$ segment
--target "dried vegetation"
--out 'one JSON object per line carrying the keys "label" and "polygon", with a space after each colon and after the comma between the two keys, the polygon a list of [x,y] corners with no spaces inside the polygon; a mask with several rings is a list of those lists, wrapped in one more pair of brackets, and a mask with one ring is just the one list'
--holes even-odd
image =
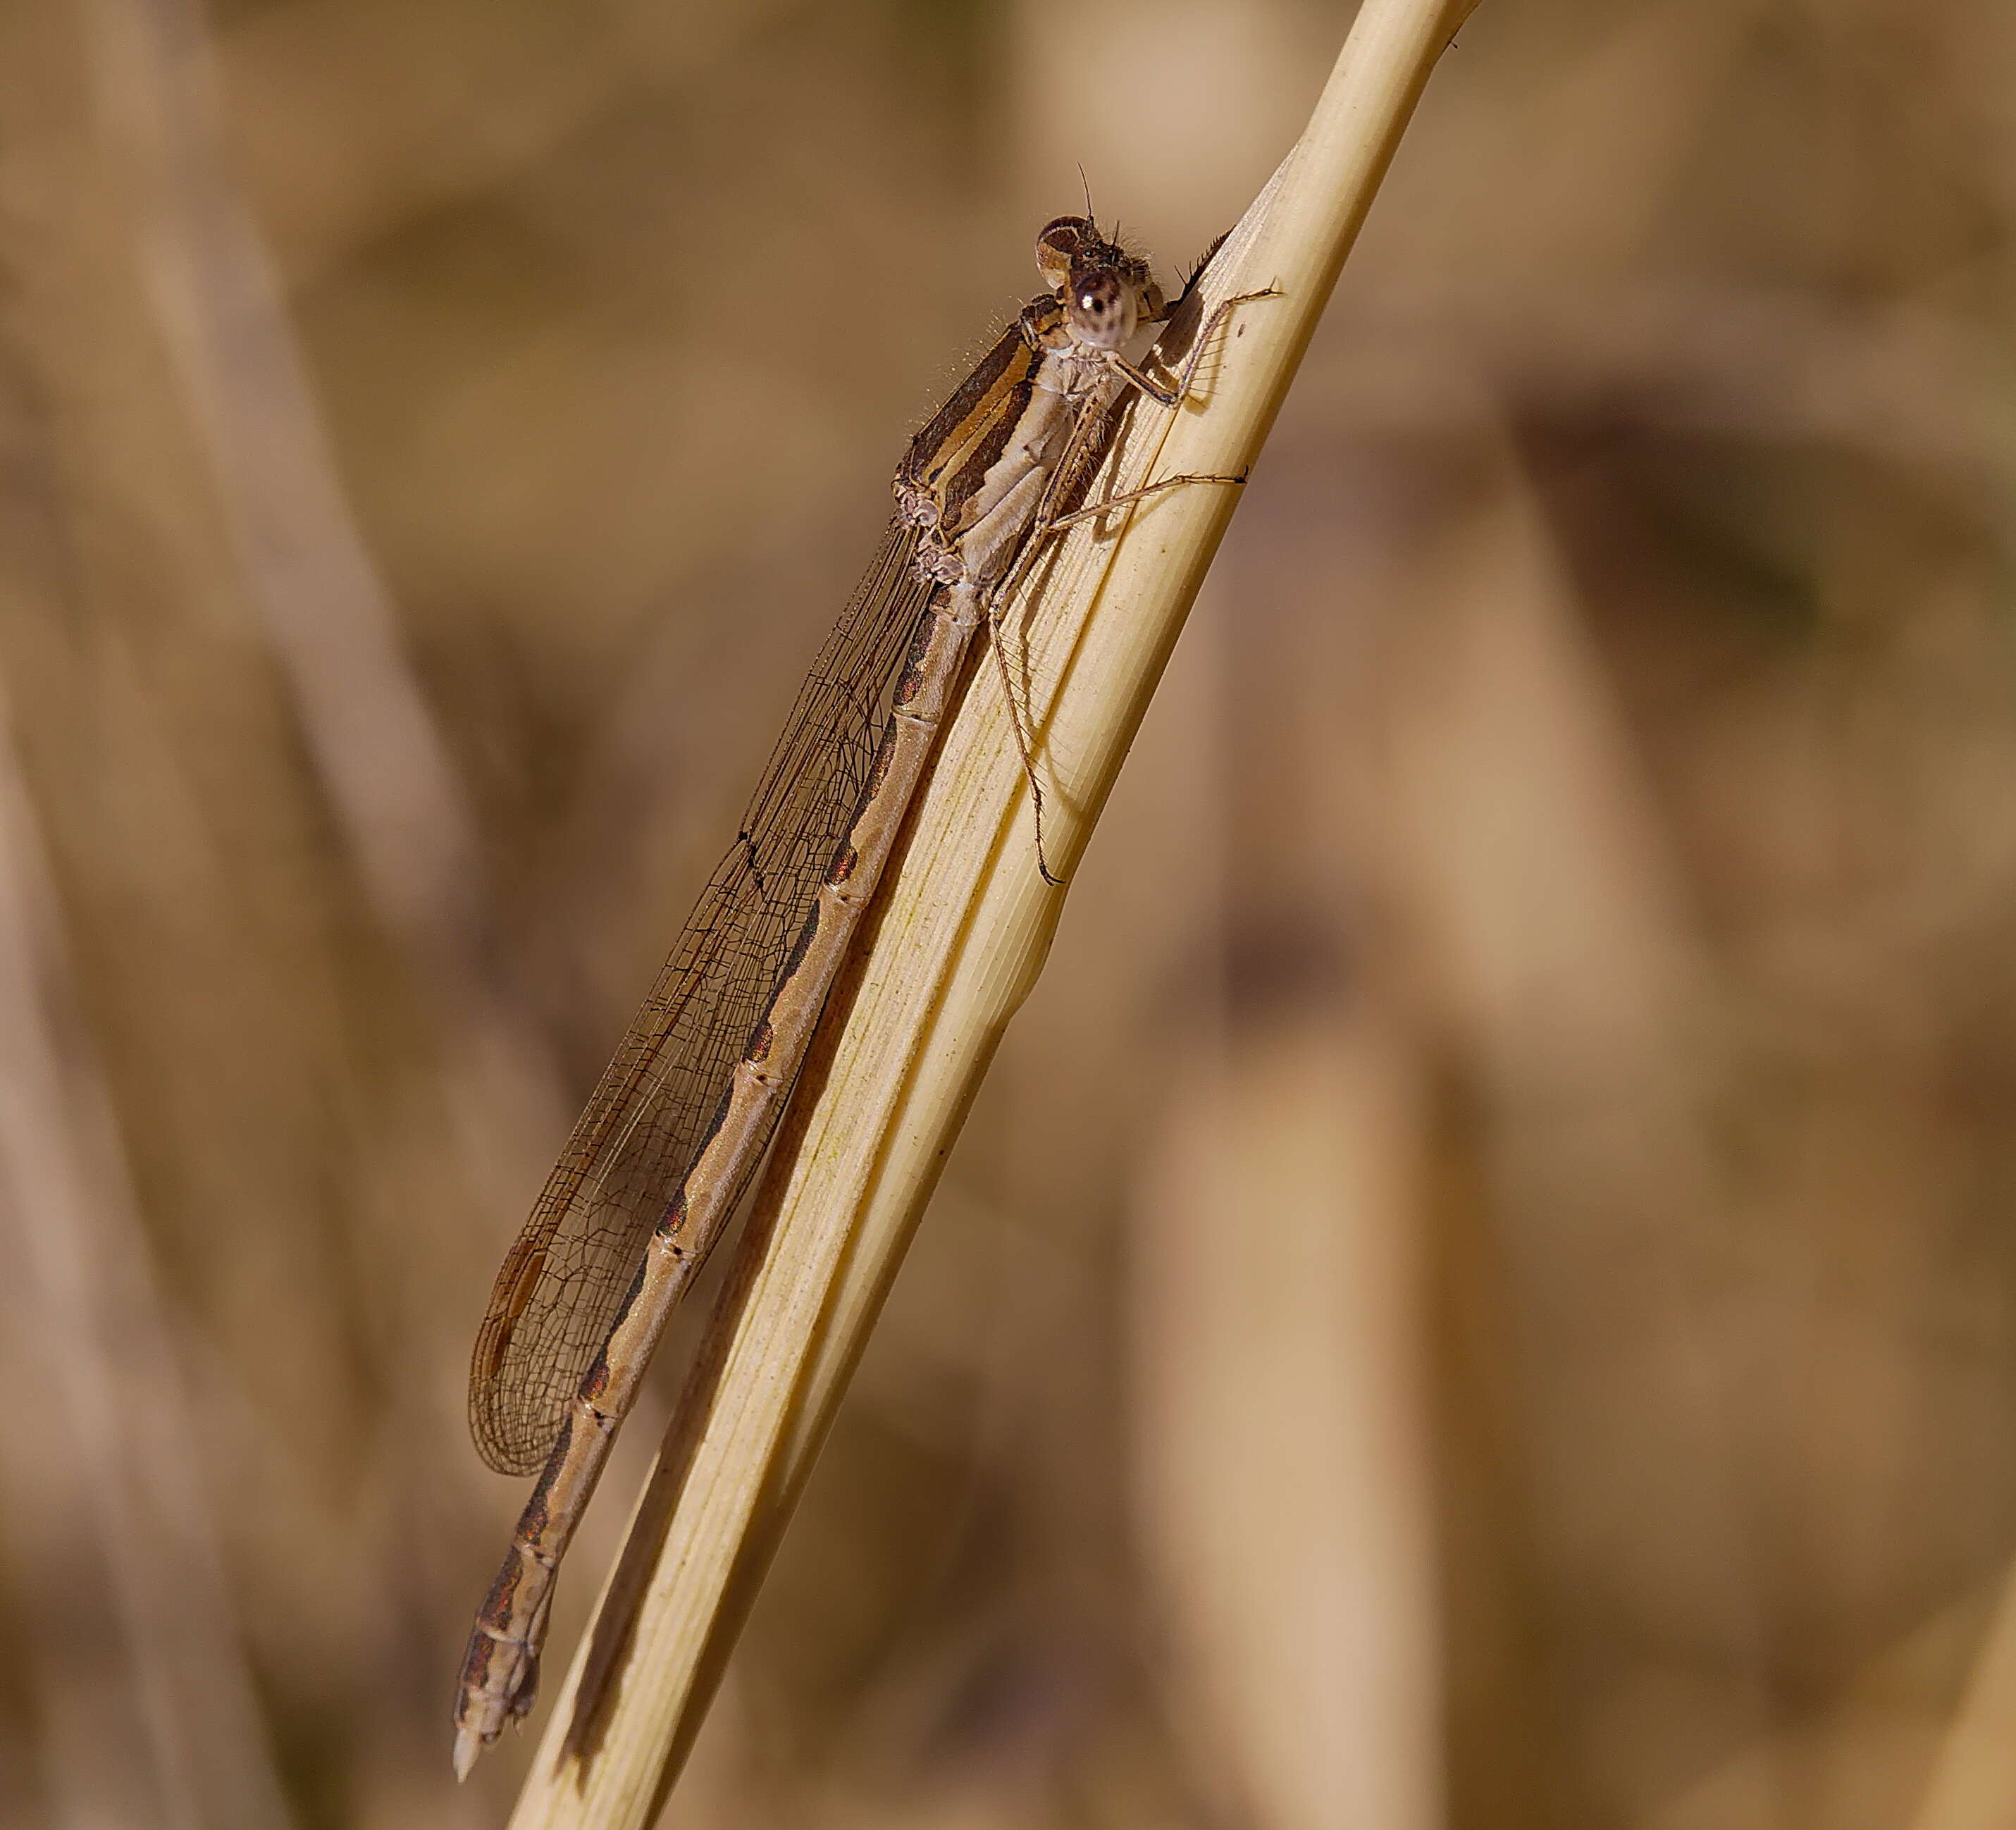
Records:
{"label": "dried vegetation", "polygon": [[[1079,878],[1046,976],[1003,1048],[679,1795],[679,1824],[1330,1826],[1964,1830],[2008,1819],[2016,1533],[2016,718],[2009,326],[2016,28],[1996,0],[1543,0],[1483,8],[1431,85]],[[17,1825],[473,1826],[502,1816],[512,1757],[456,1795],[445,1759],[455,1655],[517,1500],[466,1446],[460,1382],[491,1268],[565,1125],[720,846],[808,657],[873,538],[901,438],[1028,279],[1028,230],[1091,191],[1174,267],[1236,215],[1302,119],[1338,31],[1327,10],[1287,4],[578,5],[556,0],[35,0],[0,12],[0,1817]],[[650,1428],[633,1430],[603,1512],[638,1473]]]}

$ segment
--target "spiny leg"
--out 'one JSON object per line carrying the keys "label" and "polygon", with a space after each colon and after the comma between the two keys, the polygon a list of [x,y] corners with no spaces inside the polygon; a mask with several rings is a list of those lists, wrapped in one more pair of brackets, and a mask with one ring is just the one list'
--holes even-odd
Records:
{"label": "spiny leg", "polygon": [[1116,357],[1115,361],[1142,389],[1163,405],[1174,409],[1189,396],[1197,370],[1209,350],[1217,329],[1233,309],[1242,304],[1281,296],[1280,288],[1272,286],[1258,290],[1232,296],[1218,302],[1204,320],[1172,392],[1157,388]]}
{"label": "spiny leg", "polygon": [[1215,484],[1242,485],[1248,480],[1247,472],[1235,474],[1181,474],[1150,482],[1056,518],[1048,531],[1055,532],[1084,521],[1096,520],[1121,507],[1126,506],[1167,489],[1188,485]]}
{"label": "spiny leg", "polygon": [[1027,686],[1018,693],[1006,654],[1006,636],[1003,611],[1046,551],[1060,522],[1057,505],[1078,481],[1072,467],[1096,445],[1092,468],[1104,454],[1108,418],[1114,404],[1095,394],[1082,402],[1064,450],[1047,478],[1031,521],[1031,534],[1008,573],[988,599],[988,642],[1008,706],[1017,752],[1030,789],[1039,875],[1053,888],[1063,883],[1049,869],[1044,833],[1045,795],[1033,753],[1033,715],[1027,704]]}

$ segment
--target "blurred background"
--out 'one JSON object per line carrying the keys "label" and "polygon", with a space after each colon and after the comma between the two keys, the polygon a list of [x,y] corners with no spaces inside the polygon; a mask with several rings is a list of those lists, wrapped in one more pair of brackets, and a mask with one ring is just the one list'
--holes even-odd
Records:
{"label": "blurred background", "polygon": [[[2016,369],[2008,333],[2016,183],[2016,16],[1996,0],[1485,0],[1433,80],[1078,880],[1047,974],[1003,1049],[666,1821],[685,1825],[1926,1830],[2016,1823]],[[1177,275],[1243,208],[1300,128],[1348,21],[1313,0],[17,0],[0,9],[0,1820],[10,1825],[326,1830],[500,1824],[534,1738],[515,1737],[453,1788],[448,1709],[466,1628],[524,1493],[481,1467],[463,1421],[466,1357],[498,1258],[736,818],[800,675],[878,535],[902,442],[1034,284],[1031,232],[1089,196]],[[561,1586],[554,1658],[569,1656],[678,1376],[672,1352]]]}

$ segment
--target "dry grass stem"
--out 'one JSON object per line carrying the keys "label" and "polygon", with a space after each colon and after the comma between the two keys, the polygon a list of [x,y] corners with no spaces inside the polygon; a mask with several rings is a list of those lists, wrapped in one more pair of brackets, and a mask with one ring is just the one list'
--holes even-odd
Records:
{"label": "dry grass stem", "polygon": [[[11,722],[0,698],[0,1311],[6,1348],[0,1360],[12,1390],[37,1395],[0,1425],[0,1469],[9,1491],[34,1491],[39,1504],[13,1508],[4,1547],[41,1577],[14,1656],[46,1687],[38,1753],[71,1784],[62,1802],[70,1821],[281,1830],[292,1821],[270,1758],[200,1479],[200,1441],[105,1087],[83,1036],[54,888],[33,805],[16,769]],[[92,1590],[92,1625],[107,1621],[124,1652],[121,1684],[92,1686],[78,1616],[63,1601],[85,1583]]]}
{"label": "dry grass stem", "polygon": [[[560,1696],[513,1825],[643,1827],[661,1805],[1003,1026],[1029,991],[1064,902],[1037,871],[1028,798],[1006,704],[985,688],[970,692],[949,733],[843,1023],[818,1047],[797,1110],[761,1191],[729,1303],[677,1414],[625,1559]],[[1237,475],[1253,463],[1447,31],[1443,8],[1420,0],[1374,0],[1363,9],[1303,139],[1208,270],[1199,322],[1222,300],[1271,290],[1220,319],[1187,407],[1169,420],[1133,414],[1113,470],[1116,494],[1153,477]],[[1027,629],[1011,603],[1007,626],[1023,636],[1052,866],[1069,879],[1237,499],[1236,486],[1200,484],[1165,491],[1114,516],[1113,528],[1077,528],[1044,580],[1039,614]],[[648,1575],[641,1546],[659,1545]]]}
{"label": "dry grass stem", "polygon": [[[1182,1072],[1138,1201],[1134,1389],[1140,1396],[1137,1518],[1154,1565],[1168,1652],[1166,1681],[1199,1738],[1186,1756],[1226,1820],[1305,1830],[1363,1821],[1388,1830],[1431,1830],[1444,1822],[1430,1360],[1424,1324],[1427,1104],[1418,1040],[1358,992],[1348,966],[1327,961],[1298,986],[1297,1008],[1256,1022],[1251,1010]],[[1239,1248],[1226,1250],[1226,1216],[1238,1216]]]}

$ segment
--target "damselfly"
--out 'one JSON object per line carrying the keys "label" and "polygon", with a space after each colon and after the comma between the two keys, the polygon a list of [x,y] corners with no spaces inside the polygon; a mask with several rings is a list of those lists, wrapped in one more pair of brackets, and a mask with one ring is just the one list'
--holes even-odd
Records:
{"label": "damselfly", "polygon": [[471,1427],[484,1459],[502,1472],[542,1472],[472,1633],[456,1713],[455,1767],[465,1776],[481,1749],[531,1704],[556,1572],[673,1307],[733,1214],[781,1115],[819,1017],[952,705],[974,631],[997,625],[1001,605],[1057,530],[1075,518],[1130,391],[1173,408],[1187,383],[1154,380],[1121,353],[1139,327],[1171,315],[1146,263],[1079,217],[1048,224],[1035,243],[1045,286],[911,444],[895,478],[897,510],[875,558],[813,666],[736,836],[596,1092],[497,1278],[470,1369]]}

